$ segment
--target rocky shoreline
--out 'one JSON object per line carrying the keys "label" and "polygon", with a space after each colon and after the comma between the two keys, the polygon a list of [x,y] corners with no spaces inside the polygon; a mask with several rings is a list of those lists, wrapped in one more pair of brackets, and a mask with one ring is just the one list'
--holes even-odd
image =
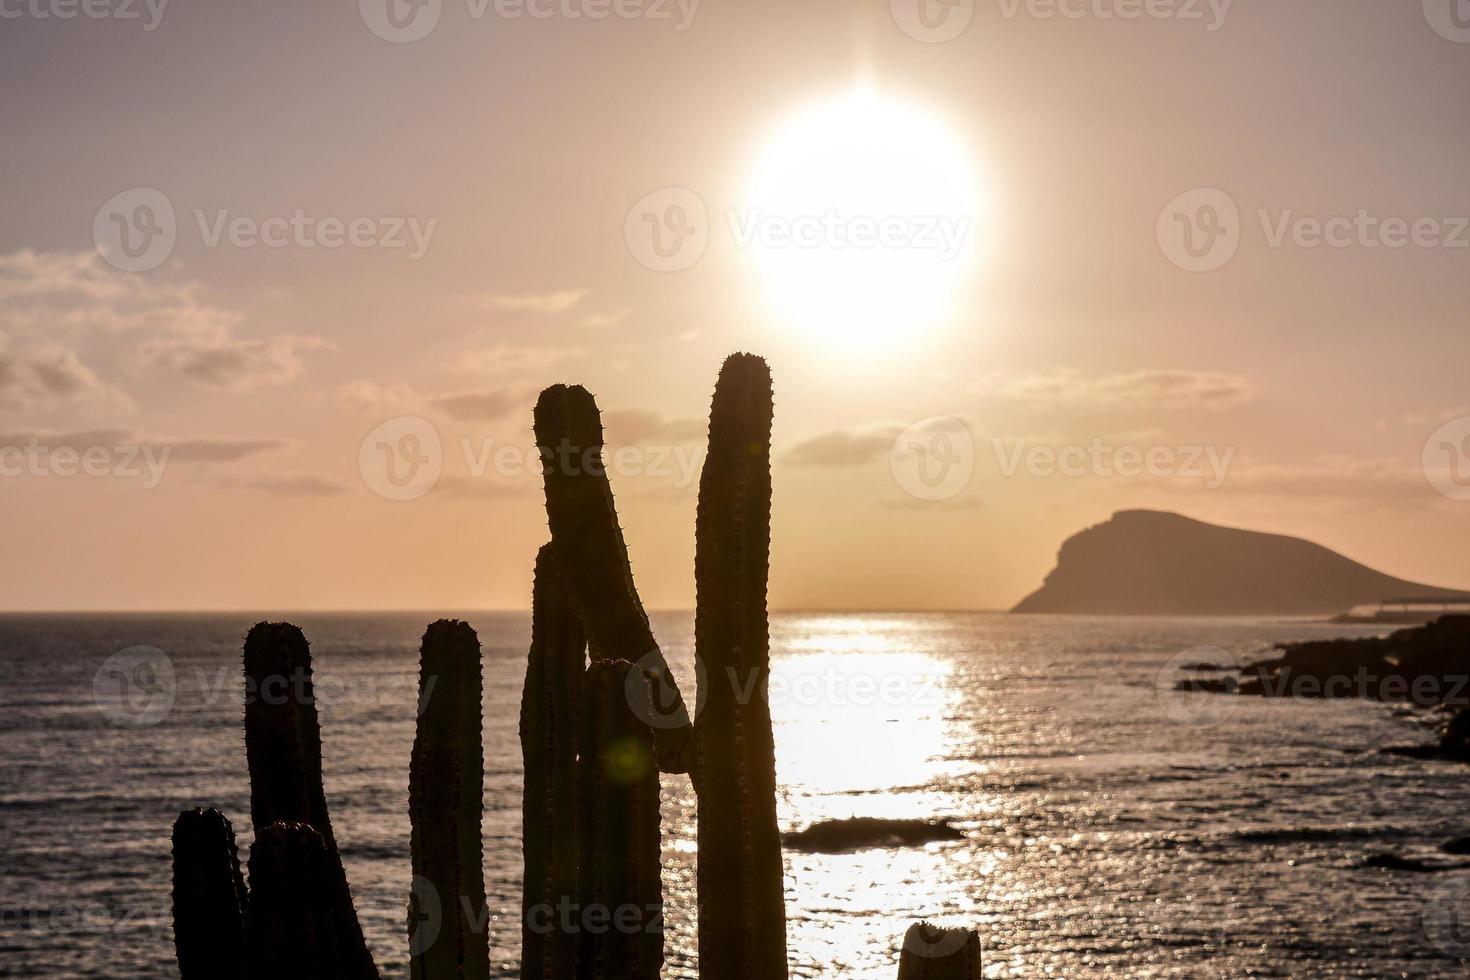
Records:
{"label": "rocky shoreline", "polygon": [[1307,641],[1277,645],[1278,655],[1235,669],[1207,664],[1192,664],[1182,668],[1192,674],[1176,683],[1177,690],[1245,696],[1321,698],[1357,698],[1405,704],[1444,716],[1437,743],[1387,747],[1381,751],[1406,757],[1470,762],[1470,615],[1446,615],[1426,625],[1396,631],[1385,637]]}

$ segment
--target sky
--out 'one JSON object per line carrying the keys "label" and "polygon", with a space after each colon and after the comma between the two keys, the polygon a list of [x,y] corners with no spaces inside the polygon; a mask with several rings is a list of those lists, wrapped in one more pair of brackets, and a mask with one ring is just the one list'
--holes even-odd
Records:
{"label": "sky", "polygon": [[0,606],[11,609],[525,609],[535,551],[547,537],[529,420],[537,390],[556,381],[586,384],[604,411],[616,495],[642,595],[651,609],[692,604],[694,508],[709,398],[723,356],[746,349],[769,358],[776,389],[771,606],[810,609],[989,609],[1009,607],[1041,583],[1063,539],[1123,508],[1146,507],[1313,539],[1394,576],[1470,589],[1470,330],[1470,183],[1470,12],[1442,0],[1149,0],[772,1],[764,0],[455,0],[229,4],[210,0],[0,0],[0,447],[0,503],[8,520]]}

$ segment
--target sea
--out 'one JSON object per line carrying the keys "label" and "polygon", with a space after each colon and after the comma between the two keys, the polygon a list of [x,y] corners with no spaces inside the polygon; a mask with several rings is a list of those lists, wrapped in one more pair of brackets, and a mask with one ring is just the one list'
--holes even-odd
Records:
{"label": "sea", "polygon": [[[787,853],[785,882],[792,977],[894,980],[903,932],[917,919],[978,930],[987,977],[1464,977],[1470,964],[1470,869],[1421,873],[1365,867],[1365,857],[1384,852],[1443,866],[1462,861],[1438,852],[1445,839],[1470,833],[1470,770],[1382,754],[1382,746],[1428,741],[1430,718],[1393,705],[1353,700],[1284,701],[1175,691],[1183,666],[1250,662],[1285,640],[1382,633],[1382,628],[1278,620],[1057,617],[988,613],[774,614],[772,698],[782,831],[853,817],[950,819],[965,839],[915,847],[877,847],[840,854]],[[241,639],[256,620],[296,621],[312,641],[322,721],[326,794],[360,916],[384,977],[408,976],[405,908],[410,887],[408,764],[414,734],[418,644],[426,623],[442,616],[470,621],[484,652],[484,837],[492,954],[498,977],[518,977],[521,765],[516,725],[530,628],[527,615],[449,611],[406,613],[7,615],[0,618],[0,977],[177,978],[170,923],[170,828],[180,809],[216,805],[232,819],[245,857],[252,837],[242,727]],[[696,978],[696,813],[687,777],[662,777],[667,978]],[[654,630],[687,691],[694,687],[691,613],[655,613]]]}

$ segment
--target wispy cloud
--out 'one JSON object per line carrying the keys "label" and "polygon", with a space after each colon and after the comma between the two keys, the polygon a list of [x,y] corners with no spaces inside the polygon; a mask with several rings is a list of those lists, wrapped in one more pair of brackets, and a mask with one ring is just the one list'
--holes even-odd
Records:
{"label": "wispy cloud", "polygon": [[192,339],[171,339],[152,342],[142,348],[142,357],[146,363],[200,385],[238,391],[288,384],[300,378],[306,369],[303,354],[324,349],[329,346],[318,337],[280,336],[262,340]]}
{"label": "wispy cloud", "polygon": [[677,418],[667,417],[653,411],[637,409],[608,410],[602,414],[606,442],[613,445],[645,445],[653,443],[684,443],[703,439],[707,433],[707,422],[697,418]]}
{"label": "wispy cloud", "polygon": [[479,297],[479,302],[486,307],[511,311],[550,315],[564,312],[578,305],[588,293],[588,289],[568,289],[542,294],[490,294]]}
{"label": "wispy cloud", "polygon": [[490,421],[504,417],[521,403],[521,398],[509,392],[496,390],[451,393],[431,398],[431,404],[454,420],[464,422]]}
{"label": "wispy cloud", "polygon": [[1178,370],[1144,370],[1089,379],[1072,369],[1060,369],[1053,372],[997,379],[993,389],[1003,397],[1036,402],[1128,405],[1146,407],[1217,409],[1231,407],[1251,401],[1255,396],[1254,387],[1243,377],[1218,372]]}
{"label": "wispy cloud", "polygon": [[873,428],[831,431],[799,442],[782,456],[782,460],[790,465],[808,467],[844,468],[861,466],[887,456],[892,449],[894,441],[902,429],[897,425]]}

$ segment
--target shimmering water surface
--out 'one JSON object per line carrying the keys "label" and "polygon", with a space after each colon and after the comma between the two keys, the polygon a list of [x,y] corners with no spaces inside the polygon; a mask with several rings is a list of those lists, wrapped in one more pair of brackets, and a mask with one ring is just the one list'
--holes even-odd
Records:
{"label": "shimmering water surface", "polygon": [[[1362,856],[1378,850],[1429,858],[1444,838],[1470,832],[1470,771],[1377,754],[1380,745],[1426,738],[1422,723],[1389,706],[1351,702],[1272,702],[1172,693],[1178,662],[1256,655],[1278,640],[1369,632],[1363,628],[1238,620],[1152,620],[928,614],[782,615],[773,618],[775,720],[783,830],[850,815],[953,817],[969,839],[920,849],[786,856],[791,958],[796,976],[893,979],[897,938],[919,916],[975,924],[984,937],[987,976],[1460,976],[1467,968],[1469,871],[1424,875],[1360,869]],[[251,839],[241,723],[240,639],[257,616],[11,616],[0,618],[0,975],[27,977],[175,977],[169,919],[169,827],[180,808],[213,803],[232,817],[243,847]],[[414,722],[417,641],[430,615],[414,614],[295,616],[312,641],[322,706],[327,795],[362,918],[385,976],[407,976],[403,920],[409,879],[407,777]],[[515,976],[518,943],[520,762],[516,720],[529,627],[526,616],[468,613],[486,648],[486,855],[495,960],[503,976]],[[694,812],[687,778],[663,777],[670,978],[693,978]],[[93,686],[108,656],[137,644],[164,650],[177,682],[171,710],[145,699],[119,705],[104,675],[101,706]],[[690,690],[692,616],[656,615],[655,628]]]}

